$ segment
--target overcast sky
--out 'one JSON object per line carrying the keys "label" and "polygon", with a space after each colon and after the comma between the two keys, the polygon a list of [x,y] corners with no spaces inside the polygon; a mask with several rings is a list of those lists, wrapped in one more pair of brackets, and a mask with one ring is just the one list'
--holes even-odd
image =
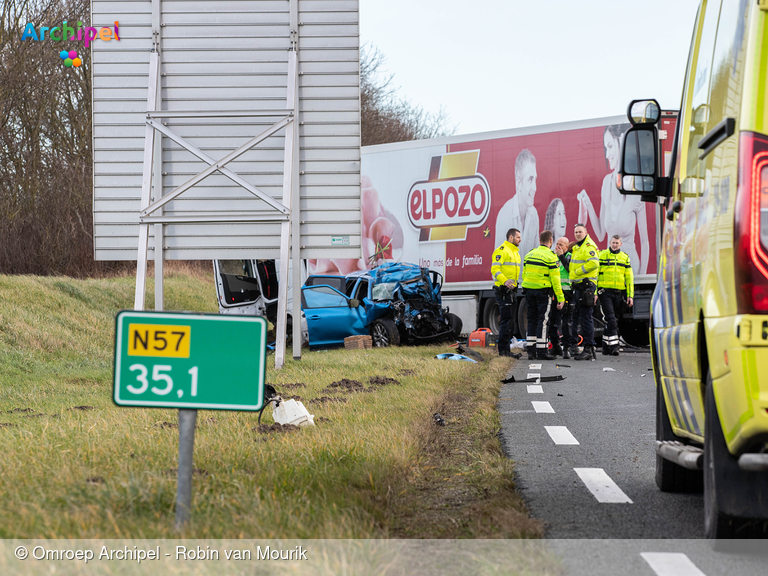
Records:
{"label": "overcast sky", "polygon": [[630,99],[655,97],[664,109],[679,109],[688,50],[699,0],[360,0],[360,43],[369,43],[385,54],[387,71],[393,73],[400,95],[432,112],[443,106],[460,134],[625,114]]}

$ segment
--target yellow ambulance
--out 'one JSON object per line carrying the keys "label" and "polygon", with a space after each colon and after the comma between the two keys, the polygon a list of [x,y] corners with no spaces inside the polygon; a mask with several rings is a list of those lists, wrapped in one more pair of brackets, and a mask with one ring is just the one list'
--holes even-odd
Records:
{"label": "yellow ambulance", "polygon": [[663,492],[704,491],[705,531],[709,538],[768,537],[768,0],[702,0],[695,24],[672,153],[664,175],[659,167],[665,164],[659,153],[659,106],[654,100],[632,101],[627,112],[633,125],[622,144],[621,164],[616,184],[623,194],[641,194],[644,200],[661,203],[666,217],[651,315],[651,347],[657,391],[656,483]]}

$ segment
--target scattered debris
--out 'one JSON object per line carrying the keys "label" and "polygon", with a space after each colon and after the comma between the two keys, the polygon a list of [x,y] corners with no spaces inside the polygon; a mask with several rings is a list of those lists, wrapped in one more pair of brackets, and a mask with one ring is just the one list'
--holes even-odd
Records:
{"label": "scattered debris", "polygon": [[571,366],[572,365],[568,365],[556,364],[555,366],[557,367],[561,367],[570,368]]}
{"label": "scattered debris", "polygon": [[291,424],[285,424],[275,423],[271,425],[260,425],[251,429],[255,432],[258,432],[262,434],[279,433],[285,433],[297,430],[299,430],[299,426]]}
{"label": "scattered debris", "polygon": [[437,412],[433,414],[433,419],[437,425],[441,426],[445,426],[446,425],[446,421],[444,419],[441,414]]}
{"label": "scattered debris", "polygon": [[277,406],[273,408],[272,415],[276,423],[302,426],[309,425],[314,425],[314,416],[309,413],[302,402],[291,399],[282,402]]}
{"label": "scattered debris", "polygon": [[469,361],[467,362],[477,363],[477,361],[467,357],[459,354],[449,353],[442,353],[444,354],[439,354],[434,357],[437,359],[445,360],[444,359],[452,360]]}
{"label": "scattered debris", "polygon": [[314,399],[308,401],[308,404],[317,403],[321,404],[328,403],[346,403],[348,398],[333,397],[323,396],[318,398]]}
{"label": "scattered debris", "polygon": [[374,376],[369,379],[369,384],[372,386],[385,386],[394,384],[395,385],[400,385],[399,381],[395,379],[383,376]]}
{"label": "scattered debris", "polygon": [[92,406],[83,405],[85,406],[76,406],[69,409],[67,410],[71,411],[73,410],[86,411],[92,410],[96,409]]}
{"label": "scattered debris", "polygon": [[514,376],[510,376],[510,377],[501,381],[501,383],[528,383],[551,382],[561,381],[566,378],[560,374],[555,376],[549,376],[532,378],[528,378],[521,380],[516,380]]}
{"label": "scattered debris", "polygon": [[558,393],[557,395],[558,397],[562,397],[563,395],[562,393]]}
{"label": "scattered debris", "polygon": [[89,484],[101,484],[105,482],[104,478],[99,476],[95,476],[86,479],[86,483]]}
{"label": "scattered debris", "polygon": [[523,354],[519,353],[510,352],[510,356],[516,359],[521,359]]}
{"label": "scattered debris", "polygon": [[604,367],[603,370],[603,372],[615,372],[616,370],[612,368],[608,367]]}
{"label": "scattered debris", "polygon": [[479,362],[484,362],[483,356],[479,352],[470,349],[466,349],[460,345],[456,349],[459,354],[464,355],[473,359]]}
{"label": "scattered debris", "polygon": [[647,375],[645,374],[641,374],[641,377],[645,377]]}

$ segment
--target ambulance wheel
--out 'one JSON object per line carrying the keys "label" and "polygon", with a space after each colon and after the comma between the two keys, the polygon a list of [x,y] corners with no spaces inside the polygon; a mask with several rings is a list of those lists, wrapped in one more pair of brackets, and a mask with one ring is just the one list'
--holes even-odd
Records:
{"label": "ambulance wheel", "polygon": [[[657,453],[656,458],[656,469],[655,478],[657,485],[662,492],[671,492],[675,493],[688,492],[700,492],[703,487],[703,476],[700,471],[687,469],[661,457]],[[682,441],[673,432],[666,405],[664,401],[662,382],[657,377],[656,388],[656,439],[662,441]]]}
{"label": "ambulance wheel", "polygon": [[452,338],[457,339],[459,338],[463,325],[461,318],[454,314],[450,313],[446,313],[446,318],[452,331]]}
{"label": "ambulance wheel", "polygon": [[399,346],[400,344],[400,336],[395,324],[391,319],[383,318],[373,322],[370,329],[372,340],[372,345],[376,347]]}
{"label": "ambulance wheel", "polygon": [[728,451],[718,414],[713,391],[711,376],[708,372],[706,384],[705,438],[704,459],[704,503],[705,531],[707,538],[714,539],[751,538],[765,538],[765,519],[748,519],[747,516],[765,516],[765,506],[761,504],[768,490],[768,482],[764,474],[743,471],[738,465],[737,459]]}

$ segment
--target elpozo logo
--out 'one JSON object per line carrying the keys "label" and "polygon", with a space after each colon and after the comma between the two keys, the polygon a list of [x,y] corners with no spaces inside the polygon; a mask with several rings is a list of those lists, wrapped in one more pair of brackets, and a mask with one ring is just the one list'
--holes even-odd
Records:
{"label": "elpozo logo", "polygon": [[413,227],[421,230],[420,241],[444,241],[465,240],[467,228],[478,226],[485,222],[490,210],[491,197],[489,185],[484,177],[476,172],[479,150],[465,152],[451,153],[432,158],[429,180],[416,182],[411,186],[407,198],[407,212],[410,223]]}
{"label": "elpozo logo", "polygon": [[[21,40],[46,41],[46,31],[48,35],[48,40],[55,42],[67,40],[71,42],[83,42],[86,49],[94,40],[109,41],[114,40],[119,41],[119,21],[114,21],[114,28],[105,27],[97,28],[88,26],[84,27],[81,21],[77,21],[77,27],[69,26],[67,21],[63,21],[61,25],[52,27],[40,26],[37,29],[33,23],[27,23],[22,34]],[[79,67],[82,63],[76,50],[60,50],[59,55],[67,67]]]}

